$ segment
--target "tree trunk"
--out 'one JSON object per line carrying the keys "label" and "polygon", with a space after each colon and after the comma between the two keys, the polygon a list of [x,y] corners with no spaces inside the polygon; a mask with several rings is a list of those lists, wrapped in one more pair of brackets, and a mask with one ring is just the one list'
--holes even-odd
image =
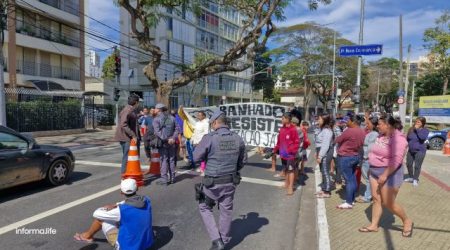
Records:
{"label": "tree trunk", "polygon": [[304,94],[304,118],[305,121],[309,121],[310,119],[310,115],[309,111],[311,96],[311,91],[306,91]]}
{"label": "tree trunk", "polygon": [[172,92],[166,91],[163,90],[165,89],[161,86],[159,86],[159,87],[155,89],[156,101],[165,105],[170,109],[170,93]]}
{"label": "tree trunk", "polygon": [[447,76],[445,76],[444,79],[443,91],[443,95],[446,95],[447,94],[448,82],[449,80]]}

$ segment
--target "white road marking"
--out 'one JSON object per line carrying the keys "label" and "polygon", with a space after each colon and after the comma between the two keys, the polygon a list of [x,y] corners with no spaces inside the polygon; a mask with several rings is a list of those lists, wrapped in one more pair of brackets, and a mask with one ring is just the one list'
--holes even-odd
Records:
{"label": "white road marking", "polygon": [[[325,200],[323,199],[317,199],[317,222],[319,234],[318,241],[319,246],[319,250],[330,250],[330,243],[327,218],[326,213]],[[322,182],[321,181],[321,175],[319,167],[317,166],[315,170],[315,180],[316,192],[321,192],[321,188],[317,185]]]}
{"label": "white road marking", "polygon": [[76,162],[74,163],[79,164],[86,165],[99,166],[110,167],[121,168],[121,164],[120,163],[116,163],[98,162],[90,161],[76,160]]}
{"label": "white road marking", "polygon": [[20,221],[11,224],[0,228],[0,235],[4,234],[17,228],[23,227],[23,226],[34,222],[50,216],[68,209],[95,199],[104,195],[120,190],[120,185],[115,186],[83,198],[74,201],[58,207],[49,210]]}

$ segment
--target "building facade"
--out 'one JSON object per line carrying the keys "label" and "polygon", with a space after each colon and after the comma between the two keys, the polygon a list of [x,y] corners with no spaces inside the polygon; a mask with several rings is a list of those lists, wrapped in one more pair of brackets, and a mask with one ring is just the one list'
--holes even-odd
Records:
{"label": "building facade", "polygon": [[92,50],[90,50],[89,53],[89,64],[88,69],[89,75],[90,77],[99,78],[101,77],[101,73],[100,60],[100,55],[96,52]]}
{"label": "building facade", "polygon": [[87,8],[85,0],[25,0],[21,1],[15,1],[15,5],[8,10],[7,23],[7,29],[3,47],[5,79],[6,87],[14,88],[25,86],[25,82],[42,81],[54,82],[69,90],[84,90],[85,74],[85,37],[80,27],[84,27],[85,23],[84,14]]}
{"label": "building facade", "polygon": [[274,88],[280,90],[285,90],[290,88],[291,86],[292,81],[290,80],[283,80],[281,76],[279,76],[278,75],[277,80],[275,83]]}
{"label": "building facade", "polygon": [[[151,30],[151,35],[154,39],[155,44],[161,48],[163,56],[161,65],[157,72],[160,79],[169,80],[179,75],[179,65],[192,65],[200,57],[215,55],[223,55],[237,41],[243,17],[238,11],[229,8],[225,8],[213,3],[203,7],[199,16],[187,11],[174,11],[170,9],[161,10],[166,17],[160,21],[156,28]],[[251,88],[252,72],[251,68],[242,72],[234,73],[230,72],[209,76],[183,87],[174,90],[170,99],[171,106],[176,107],[180,105],[189,106],[193,105],[200,106],[217,105],[221,103],[229,103],[262,100],[262,94],[258,92],[253,93]],[[148,63],[150,58],[146,52],[138,53],[138,45],[135,40],[123,34],[131,34],[130,27],[130,17],[127,11],[121,8],[121,43],[126,46],[121,48],[122,68],[121,84],[135,91],[141,91],[145,105],[153,105],[155,101],[155,96],[146,77],[142,74],[144,66]],[[125,48],[129,46],[134,49]]]}

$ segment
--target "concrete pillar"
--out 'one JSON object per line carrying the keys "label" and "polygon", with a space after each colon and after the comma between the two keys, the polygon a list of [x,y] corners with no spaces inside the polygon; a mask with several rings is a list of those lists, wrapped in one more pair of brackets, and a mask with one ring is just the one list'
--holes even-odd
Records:
{"label": "concrete pillar", "polygon": [[8,0],[8,22],[7,20],[8,26],[8,63],[9,83],[9,87],[14,88],[15,88],[17,83],[16,68],[17,61],[16,54],[16,24],[15,1],[13,0]]}

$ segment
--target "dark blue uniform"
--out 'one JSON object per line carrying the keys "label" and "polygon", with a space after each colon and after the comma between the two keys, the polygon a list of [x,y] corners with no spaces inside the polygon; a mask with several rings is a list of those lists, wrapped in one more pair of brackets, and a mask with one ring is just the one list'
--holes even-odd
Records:
{"label": "dark blue uniform", "polygon": [[[228,177],[235,176],[247,161],[247,154],[245,150],[245,144],[241,137],[231,131],[227,125],[222,125],[214,131],[203,137],[201,141],[195,149],[193,158],[196,163],[206,161],[205,178],[217,180],[222,180],[233,179]],[[236,187],[232,180],[223,182],[217,181],[221,184],[215,184],[209,187],[203,186],[203,193],[208,197],[218,203],[220,215],[218,228],[213,215],[212,208],[205,203],[200,203],[199,208],[201,215],[209,235],[214,245],[216,241],[221,241],[225,244],[230,241],[229,233],[231,225],[234,195]],[[210,117],[210,123],[212,123],[219,117],[225,113],[217,111]]]}

